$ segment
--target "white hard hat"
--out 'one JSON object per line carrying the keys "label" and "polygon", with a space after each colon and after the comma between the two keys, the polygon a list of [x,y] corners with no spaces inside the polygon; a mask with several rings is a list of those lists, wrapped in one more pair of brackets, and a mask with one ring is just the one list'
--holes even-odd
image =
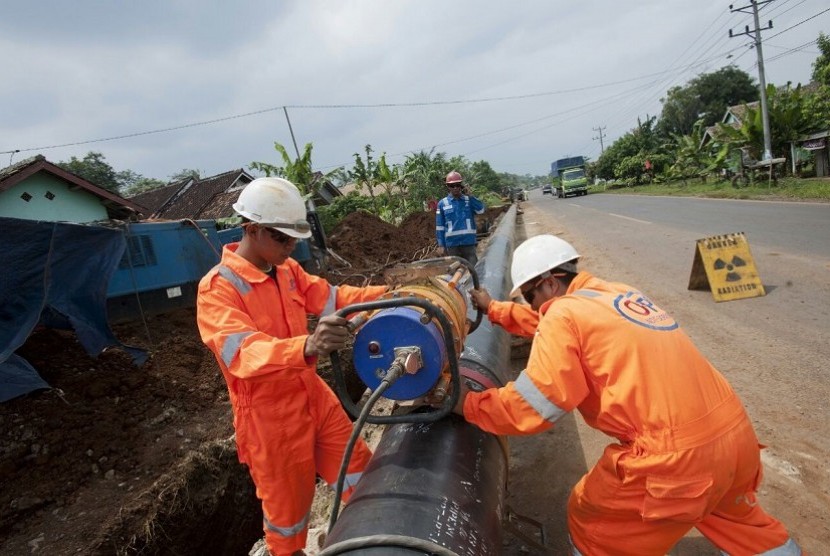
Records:
{"label": "white hard hat", "polygon": [[237,202],[233,204],[233,209],[241,216],[251,221],[264,226],[276,228],[290,237],[299,238],[306,238],[311,235],[310,226],[306,218],[306,208],[302,195],[295,185],[289,181],[281,178],[268,177],[255,179],[246,186],[239,195]]}
{"label": "white hard hat", "polygon": [[517,295],[523,285],[551,270],[558,267],[564,267],[564,270],[575,272],[576,268],[575,263],[579,256],[574,247],[567,242],[553,235],[546,234],[533,237],[525,241],[516,248],[512,257],[511,274],[513,286],[511,297]]}

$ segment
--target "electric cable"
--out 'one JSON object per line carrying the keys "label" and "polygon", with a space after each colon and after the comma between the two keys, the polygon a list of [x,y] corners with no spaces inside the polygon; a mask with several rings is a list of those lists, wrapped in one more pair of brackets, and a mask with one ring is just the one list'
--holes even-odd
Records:
{"label": "electric cable", "polygon": [[370,395],[353,427],[352,431],[344,452],[338,476],[333,505],[329,521],[328,530],[329,534],[334,526],[338,517],[345,478],[352,453],[364,425],[375,403],[390,386],[404,374],[404,365],[396,359],[377,388]]}

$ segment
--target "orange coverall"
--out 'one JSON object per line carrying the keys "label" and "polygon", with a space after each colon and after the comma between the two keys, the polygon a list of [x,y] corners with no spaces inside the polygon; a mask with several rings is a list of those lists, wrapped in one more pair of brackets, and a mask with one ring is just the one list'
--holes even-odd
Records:
{"label": "orange coverall", "polygon": [[[317,473],[333,487],[336,483],[343,453],[353,426],[335,394],[316,373],[316,358],[304,358],[304,347],[308,332],[308,314],[325,316],[350,303],[373,300],[387,290],[385,286],[366,287],[332,286],[325,280],[307,273],[292,258],[276,268],[276,280],[235,253],[238,243],[224,247],[221,262],[203,277],[199,285],[197,304],[197,320],[202,340],[214,353],[228,386],[233,412],[239,461],[248,466],[262,504],[266,542],[272,555],[288,554],[304,548]],[[343,499],[347,500],[371,456],[368,446],[362,441],[356,445],[347,473]]]}
{"label": "orange coverall", "polygon": [[535,320],[530,306],[494,301],[488,308],[488,318],[515,334],[535,335],[527,367],[515,381],[503,387],[467,395],[463,408],[465,419],[494,434],[529,434],[547,430],[564,414],[577,408],[589,425],[619,440],[608,446],[595,466],[575,485],[568,503],[568,522],[575,555],[663,555],[694,526],[723,551],[731,555],[794,555],[802,553],[780,522],[763,512],[754,495],[761,478],[759,443],[744,408],[723,376],[705,359],[671,316],[628,285],[605,282],[583,271],[574,278],[565,296],[553,299],[540,308],[541,320]]}

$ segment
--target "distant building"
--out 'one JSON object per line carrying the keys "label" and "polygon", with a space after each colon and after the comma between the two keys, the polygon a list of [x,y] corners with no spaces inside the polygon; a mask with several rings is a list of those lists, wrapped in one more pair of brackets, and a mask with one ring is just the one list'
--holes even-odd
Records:
{"label": "distant building", "polygon": [[48,161],[41,154],[0,170],[0,216],[30,220],[84,223],[114,219],[127,220],[146,216],[149,211],[139,203],[125,199],[74,174]]}
{"label": "distant building", "polygon": [[[241,190],[255,178],[242,169],[237,169],[206,178],[189,178],[133,196],[130,200],[149,209],[151,218],[168,220],[191,219],[198,220],[227,218],[235,215],[232,206],[236,201]],[[324,181],[317,190],[313,198],[317,206],[330,204],[334,197],[342,195],[340,191],[328,181]]]}
{"label": "distant building", "polygon": [[[759,106],[759,101],[753,101],[755,102],[745,103],[728,107],[720,123],[721,125],[733,127],[734,129],[740,128],[745,117],[748,108],[757,109]],[[718,139],[718,124],[706,128],[701,141],[701,147],[712,141]]]}

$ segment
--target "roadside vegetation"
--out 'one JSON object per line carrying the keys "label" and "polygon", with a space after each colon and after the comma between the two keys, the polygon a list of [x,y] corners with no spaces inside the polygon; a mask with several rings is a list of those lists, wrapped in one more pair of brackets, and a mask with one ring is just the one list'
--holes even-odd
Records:
{"label": "roadside vegetation", "polygon": [[747,73],[733,66],[728,66],[714,72],[700,75],[685,85],[671,88],[662,100],[662,115],[638,118],[636,126],[607,147],[599,158],[589,165],[589,173],[596,183],[590,191],[656,195],[685,195],[750,199],[763,198],[825,200],[830,199],[830,179],[815,177],[821,164],[817,163],[815,152],[826,153],[826,149],[813,151],[801,148],[800,139],[818,134],[816,141],[822,142],[822,134],[830,131],[830,37],[821,33],[816,41],[820,54],[814,62],[810,83],[804,86],[800,84],[768,85],[766,91],[769,120],[772,158],[778,160],[772,177],[768,168],[756,164],[764,158],[764,133],[758,86]]}
{"label": "roadside vegetation", "polygon": [[703,181],[680,181],[641,184],[637,186],[613,183],[593,185],[589,189],[589,193],[596,193],[687,196],[732,199],[821,201],[830,203],[830,178],[799,178],[787,177],[778,179],[775,185],[766,180],[761,179],[750,185],[743,187],[733,187],[731,180],[719,179]]}

